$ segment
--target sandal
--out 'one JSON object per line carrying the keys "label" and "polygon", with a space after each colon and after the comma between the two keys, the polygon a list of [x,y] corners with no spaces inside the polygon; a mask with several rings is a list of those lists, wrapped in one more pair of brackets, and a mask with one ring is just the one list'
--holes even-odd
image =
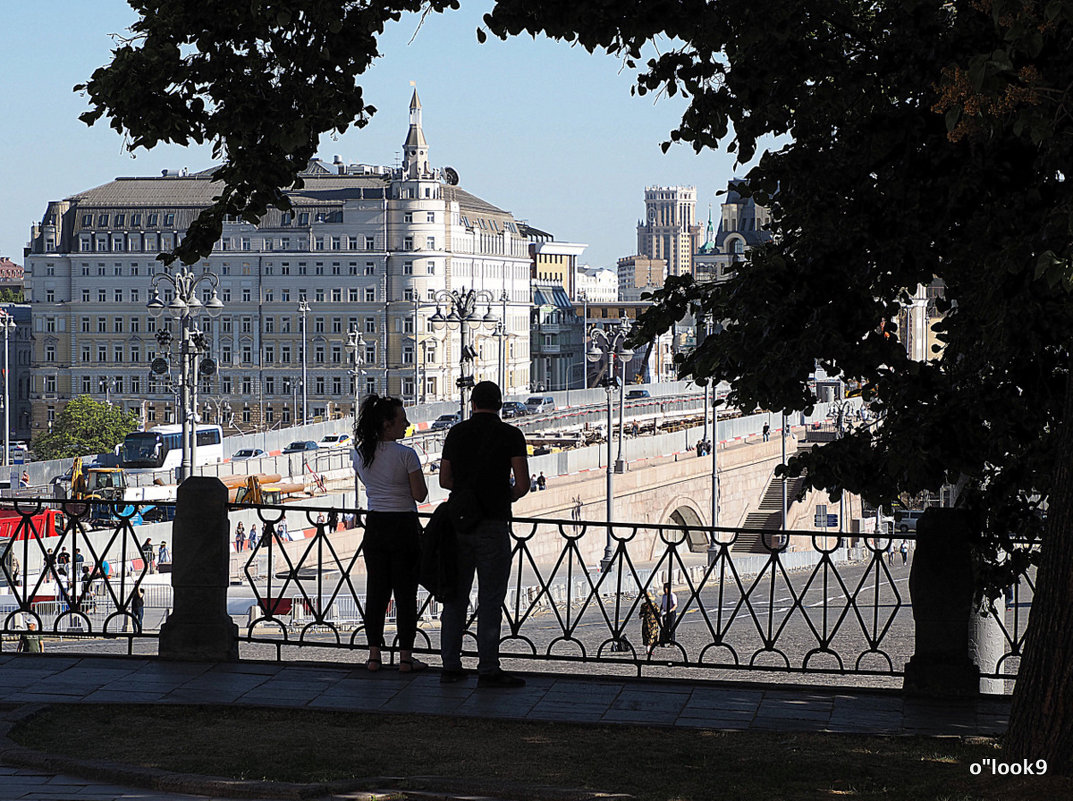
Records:
{"label": "sandal", "polygon": [[381,666],[381,659],[378,657],[371,657],[367,659],[365,664],[366,668],[369,672],[376,672],[380,670]]}
{"label": "sandal", "polygon": [[405,659],[399,659],[399,672],[402,673],[419,672],[425,670],[429,667],[426,663],[420,661],[415,658]]}

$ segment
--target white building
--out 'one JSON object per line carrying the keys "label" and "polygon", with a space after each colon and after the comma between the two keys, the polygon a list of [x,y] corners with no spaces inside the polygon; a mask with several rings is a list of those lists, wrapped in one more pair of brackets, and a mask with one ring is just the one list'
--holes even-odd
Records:
{"label": "white building", "polygon": [[[192,268],[218,274],[224,311],[217,320],[198,320],[220,370],[199,384],[203,418],[211,420],[223,399],[229,400],[237,428],[273,426],[297,419],[303,361],[307,367],[309,416],[350,412],[356,396],[373,390],[403,397],[408,402],[454,399],[461,344],[457,330],[435,331],[429,321],[443,290],[486,290],[494,300],[491,310],[513,335],[502,349],[487,340],[492,327],[473,333],[478,355],[473,371],[477,380],[505,375],[505,393],[525,392],[530,384],[530,245],[538,240],[512,214],[459,188],[455,170],[430,166],[418,95],[413,93],[402,168],[313,160],[303,175],[304,188],[291,191],[292,212],[271,211],[256,225],[229,220],[212,255]],[[146,313],[153,274],[167,270],[155,256],[171,247],[217,192],[212,169],[191,174],[184,170],[158,176],[122,178],[50,203],[40,223],[33,226],[26,264],[27,297],[33,308],[35,344],[31,398],[34,429],[46,429],[67,401],[80,394],[99,395],[145,413],[147,424],[173,419],[173,375],[151,376],[148,362],[168,351],[157,342],[156,322]],[[346,344],[349,331],[358,331],[365,343],[357,378]],[[299,301],[308,301],[306,343],[302,341]]]}
{"label": "white building", "polygon": [[609,268],[583,266],[578,269],[576,280],[578,296],[584,293],[590,303],[615,303],[618,299],[618,276],[616,271]]}

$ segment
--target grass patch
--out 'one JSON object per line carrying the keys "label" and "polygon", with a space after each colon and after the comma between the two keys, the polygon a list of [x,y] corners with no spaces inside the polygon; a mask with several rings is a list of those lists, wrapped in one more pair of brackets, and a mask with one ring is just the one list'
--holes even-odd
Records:
{"label": "grass patch", "polygon": [[[23,746],[90,760],[107,760],[173,771],[245,779],[296,782],[320,782],[367,777],[448,777],[479,782],[507,782],[630,794],[644,801],[704,801],[738,799],[894,799],[898,801],[976,801],[1073,797],[1073,781],[1049,777],[970,776],[969,765],[986,757],[1000,757],[996,742],[984,738],[973,739],[739,732],[464,719],[442,717],[208,706],[56,705],[14,729],[9,736]],[[514,787],[510,796],[518,801],[540,795]]]}

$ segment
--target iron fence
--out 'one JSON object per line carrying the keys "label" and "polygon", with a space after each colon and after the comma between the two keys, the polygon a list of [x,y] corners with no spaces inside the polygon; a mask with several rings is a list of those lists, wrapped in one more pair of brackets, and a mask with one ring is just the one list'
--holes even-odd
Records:
{"label": "iron fence", "polygon": [[[907,584],[916,535],[872,537],[813,531],[771,532],[520,517],[512,522],[512,566],[504,612],[502,654],[520,663],[561,664],[559,669],[638,674],[687,670],[722,675],[755,671],[900,679],[913,647],[913,622]],[[43,634],[83,640],[120,640],[132,654],[135,642],[153,643],[172,605],[170,581],[143,552],[138,504],[96,504],[44,500],[20,502],[11,510],[19,522],[0,543],[0,629],[8,649],[32,620]],[[241,641],[252,648],[272,651],[276,659],[291,658],[293,649],[322,658],[348,658],[365,649],[365,578],[361,547],[365,513],[361,510],[283,506],[232,505],[231,511],[254,512],[261,532],[251,550],[232,551],[232,581],[227,608],[241,624]],[[986,604],[1002,637],[1002,654],[994,665],[984,666],[984,676],[1006,680],[1015,677],[1035,585],[1029,570],[1001,597]],[[439,603],[421,590],[417,653],[438,653]],[[660,607],[667,582],[676,600],[673,614],[662,617],[646,642],[643,623],[646,599]],[[463,655],[476,656],[474,587]],[[613,557],[604,571],[598,565],[608,543]],[[758,537],[757,554],[736,550]],[[73,558],[64,566],[55,557],[64,549]],[[138,611],[134,593],[144,590],[143,610]],[[56,514],[50,523],[42,518],[47,509]]]}

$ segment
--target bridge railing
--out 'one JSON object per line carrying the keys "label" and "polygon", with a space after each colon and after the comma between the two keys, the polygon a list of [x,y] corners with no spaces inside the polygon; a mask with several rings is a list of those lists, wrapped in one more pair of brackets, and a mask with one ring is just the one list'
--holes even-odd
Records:
{"label": "bridge railing", "polygon": [[[900,680],[914,647],[914,623],[908,596],[908,577],[915,550],[915,536],[879,537],[811,531],[761,531],[759,554],[736,550],[750,530],[519,517],[511,523],[511,568],[503,619],[502,656],[521,666],[604,673],[736,676],[759,672],[870,677],[878,682]],[[8,650],[31,619],[46,636],[118,640],[130,654],[138,641],[155,639],[172,603],[168,574],[144,557],[133,504],[18,503],[19,532],[0,541],[0,630]],[[352,652],[366,649],[362,510],[287,506],[231,506],[257,512],[261,534],[251,550],[231,554],[235,568],[227,608],[240,623],[242,657],[353,659]],[[1010,588],[1008,596],[987,603],[1002,640],[1001,655],[981,672],[997,680],[1015,677],[1034,589],[1034,575],[1029,571]],[[440,605],[422,590],[417,652],[437,654]],[[54,538],[35,528],[43,508],[58,508],[64,515]],[[475,656],[475,589],[463,655]],[[84,554],[80,570],[51,558],[62,551]],[[659,614],[667,582],[675,595],[673,615]],[[134,597],[139,588],[146,591],[142,611]],[[19,575],[13,573],[12,556],[20,563]]]}

